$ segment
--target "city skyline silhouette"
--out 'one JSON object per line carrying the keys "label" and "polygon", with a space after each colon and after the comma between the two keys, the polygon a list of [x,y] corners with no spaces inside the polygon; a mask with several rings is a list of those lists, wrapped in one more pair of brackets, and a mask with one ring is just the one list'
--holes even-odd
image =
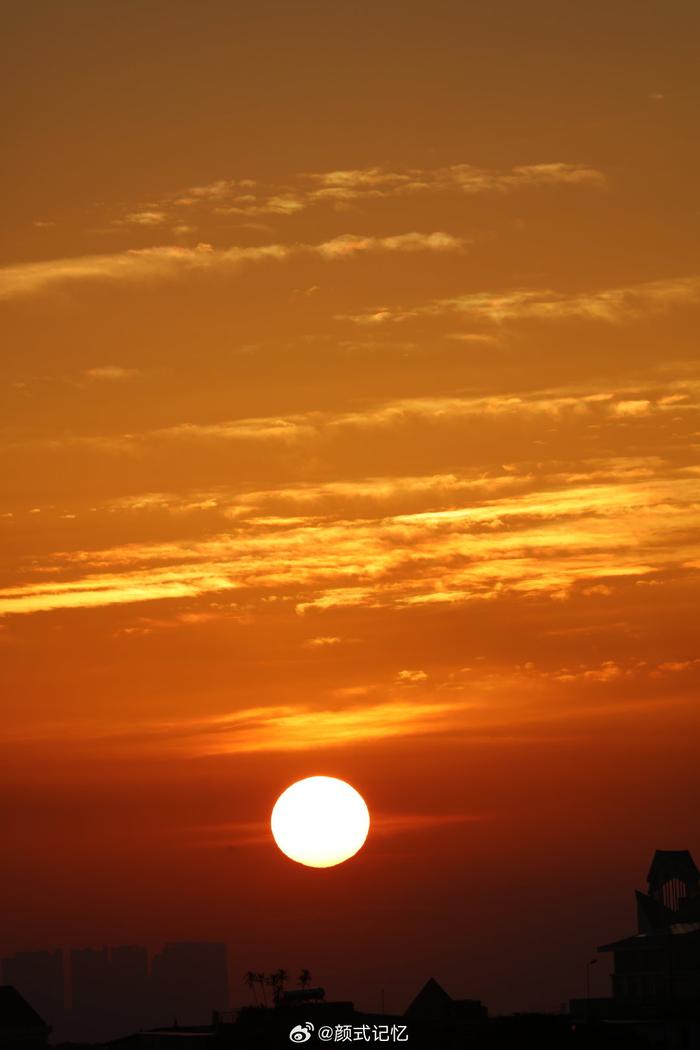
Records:
{"label": "city skyline silhouette", "polygon": [[[360,1041],[408,1041],[408,1028],[413,1027],[413,1042],[440,1044],[467,1036],[487,1046],[497,1030],[507,1033],[507,1015],[489,1021],[489,1009],[478,999],[453,999],[432,976],[402,1011],[386,1013],[383,989],[380,1011],[357,1010],[353,1002],[327,1000],[324,987],[312,986],[312,971],[302,967],[295,983],[283,967],[268,973],[250,969],[241,976],[254,1004],[234,1007],[237,989],[231,986],[227,945],[215,942],[170,942],[149,958],[146,948],[134,945],[69,950],[69,971],[64,971],[62,950],[18,953],[2,961],[2,972],[9,1013],[18,1009],[15,992],[24,998],[25,1010],[36,1009],[57,1043],[106,1044],[142,1032],[161,1033],[164,1041],[178,1031],[228,1041],[278,1045],[292,1020],[290,1040],[307,1041],[318,1025],[327,1033],[359,1032]],[[591,996],[590,967],[598,962],[597,956],[586,963],[586,995],[547,1013],[532,1011],[514,1016],[512,1033],[503,1036],[515,1041],[529,1024],[540,1038],[554,1042],[581,1037],[592,1045],[607,1045],[605,1040],[621,1039],[620,1045],[692,1046],[700,1023],[700,872],[688,850],[656,850],[647,875],[648,893],[636,891],[637,933],[598,947],[597,952],[615,954],[609,995]],[[303,1011],[315,1020],[297,1021]],[[0,1015],[0,1033],[7,1027]]]}

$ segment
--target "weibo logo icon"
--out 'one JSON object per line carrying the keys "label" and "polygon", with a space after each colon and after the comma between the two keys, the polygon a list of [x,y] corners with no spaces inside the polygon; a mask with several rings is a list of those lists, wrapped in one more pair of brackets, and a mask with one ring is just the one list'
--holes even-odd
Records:
{"label": "weibo logo icon", "polygon": [[311,1034],[314,1030],[314,1025],[310,1022],[305,1022],[307,1023],[297,1025],[291,1029],[289,1036],[290,1041],[300,1044],[306,1042],[311,1038]]}

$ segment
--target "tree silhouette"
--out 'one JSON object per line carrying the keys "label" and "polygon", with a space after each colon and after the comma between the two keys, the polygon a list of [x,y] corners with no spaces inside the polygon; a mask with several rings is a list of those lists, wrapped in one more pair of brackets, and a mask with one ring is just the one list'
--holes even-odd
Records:
{"label": "tree silhouette", "polygon": [[257,974],[257,980],[261,987],[264,1006],[267,1007],[267,1000],[265,990],[266,977],[265,973],[261,972]]}
{"label": "tree silhouette", "polygon": [[[285,986],[289,979],[289,973],[281,968],[270,974],[248,970],[243,979],[253,997],[255,1005],[267,1007],[266,985],[272,988],[274,1006],[279,1006],[284,993]],[[302,989],[306,989],[310,985],[312,978],[311,972],[305,968],[300,971],[298,982]],[[258,1000],[257,985],[261,988],[261,1001]]]}
{"label": "tree silhouette", "polygon": [[244,981],[248,988],[252,993],[255,1005],[258,1005],[258,999],[256,989],[259,975],[252,971],[249,971],[245,974]]}
{"label": "tree silhouette", "polygon": [[284,985],[288,978],[288,974],[284,969],[280,968],[272,974],[267,977],[267,982],[273,989],[273,998],[275,1006],[279,1005],[284,989]]}

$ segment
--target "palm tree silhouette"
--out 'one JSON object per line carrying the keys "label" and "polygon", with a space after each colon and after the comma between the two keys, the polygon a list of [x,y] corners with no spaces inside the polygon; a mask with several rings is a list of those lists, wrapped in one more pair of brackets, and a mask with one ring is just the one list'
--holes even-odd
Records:
{"label": "palm tree silhouette", "polygon": [[244,981],[248,988],[252,993],[255,1005],[258,1005],[258,999],[256,991],[256,986],[258,982],[258,976],[254,971],[249,971],[245,974]]}
{"label": "palm tree silhouette", "polygon": [[279,1005],[284,989],[284,985],[288,978],[288,974],[284,969],[280,968],[272,974],[267,977],[267,982],[273,989],[273,997],[275,1006]]}
{"label": "palm tree silhouette", "polygon": [[265,990],[266,977],[265,973],[261,972],[256,974],[257,980],[261,987],[264,1006],[267,1007],[267,1002]]}
{"label": "palm tree silhouette", "polygon": [[311,972],[307,969],[302,969],[298,978],[298,982],[302,989],[305,989],[310,984],[311,980]]}

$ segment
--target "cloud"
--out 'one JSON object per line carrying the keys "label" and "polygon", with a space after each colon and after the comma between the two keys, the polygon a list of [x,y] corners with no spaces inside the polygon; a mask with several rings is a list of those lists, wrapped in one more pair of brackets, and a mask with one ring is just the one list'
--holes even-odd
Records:
{"label": "cloud", "polygon": [[305,209],[308,204],[303,196],[294,192],[273,192],[269,195],[256,196],[252,194],[248,194],[230,197],[228,203],[222,203],[216,206],[213,210],[216,215],[236,215],[252,217],[269,215],[273,216],[289,216]]}
{"label": "cloud", "polygon": [[406,669],[398,671],[397,682],[400,684],[406,684],[413,685],[422,683],[428,680],[428,676],[427,673],[421,670],[413,670]]}
{"label": "cloud", "polygon": [[[171,247],[159,247],[144,249],[134,249],[119,253],[100,255],[92,255],[25,263],[0,268],[0,298],[10,298],[35,293],[56,285],[97,280],[107,282],[152,280],[173,277],[186,272],[211,268],[213,252],[209,245],[201,245],[194,249]],[[261,249],[243,249],[226,259],[231,262],[264,257]],[[267,257],[280,257],[279,246],[269,246]]]}
{"label": "cloud", "polygon": [[[149,492],[107,501],[108,512],[150,513],[156,509],[177,516],[205,512],[215,512],[235,521],[241,519],[263,525],[300,525],[320,515],[336,513],[353,516],[375,516],[388,509],[396,512],[424,506],[426,501],[443,503],[466,498],[478,499],[514,491],[530,484],[534,478],[526,471],[512,471],[507,475],[493,474],[479,470],[466,474],[403,475],[371,477],[325,482],[300,482],[292,485],[242,492],[223,489],[192,491],[181,494]],[[653,476],[653,470],[642,463],[617,460],[606,468],[596,463],[597,469],[588,464],[587,480],[610,479],[611,470],[618,477]]]}
{"label": "cloud", "polygon": [[[281,416],[246,417],[208,422],[182,422],[154,430],[123,434],[63,434],[58,438],[37,438],[4,445],[6,452],[22,448],[65,453],[66,448],[83,449],[112,456],[146,457],[175,444],[195,446],[234,444],[267,446],[266,452],[278,458],[322,447],[331,456],[357,437],[394,431],[414,437],[417,430],[427,427],[433,439],[441,431],[453,440],[477,421],[485,424],[511,421],[520,425],[526,423],[535,430],[541,422],[566,420],[592,426],[629,426],[664,414],[685,415],[690,423],[697,410],[698,385],[691,380],[667,382],[663,387],[620,386],[614,391],[566,388],[484,396],[445,396],[401,398],[369,404],[362,408],[332,411],[313,410]],[[513,484],[503,477],[488,484],[505,488]],[[373,483],[377,492],[390,483],[386,478]],[[336,492],[340,494],[347,483],[339,480]],[[353,485],[370,485],[369,480],[356,480]],[[463,492],[467,483],[463,477],[459,484]],[[195,501],[192,509],[201,509],[201,501]]]}
{"label": "cloud", "polygon": [[600,188],[607,184],[604,174],[591,166],[560,162],[517,166],[505,171],[489,170],[466,164],[458,164],[435,169],[407,169],[392,171],[377,167],[372,168],[340,170],[306,175],[313,188],[308,196],[313,201],[353,202],[362,199],[383,198],[425,193],[441,194],[462,193],[471,195],[488,192],[512,192],[519,189],[558,186],[578,186]]}
{"label": "cloud", "polygon": [[462,250],[468,242],[462,239],[443,232],[424,234],[413,232],[394,236],[382,237],[357,237],[348,233],[318,246],[318,251],[322,256],[330,258],[355,254],[359,252],[410,252],[421,251],[450,252]]}
{"label": "cloud", "polygon": [[[203,756],[309,751],[415,737],[459,736],[490,743],[528,743],[547,724],[558,725],[557,738],[581,720],[583,700],[587,725],[592,716],[628,715],[649,706],[666,709],[673,702],[687,704],[700,669],[700,659],[690,656],[673,659],[607,658],[595,664],[579,662],[564,666],[545,661],[504,664],[489,662],[444,668],[429,690],[407,692],[398,681],[392,688],[378,682],[332,690],[332,696],[314,703],[269,703],[221,712],[127,721],[86,718],[69,724],[62,720],[38,721],[7,730],[6,739],[16,741],[61,739],[78,752],[88,749],[91,755],[117,747],[120,753]],[[398,815],[387,822],[396,830],[408,828],[409,815]],[[440,815],[439,824],[475,817],[460,813]]]}
{"label": "cloud", "polygon": [[[201,755],[218,755],[297,751],[345,746],[399,737],[441,734],[464,725],[468,711],[474,706],[461,698],[419,702],[393,699],[322,708],[296,703],[245,708],[228,714],[137,723],[85,723],[71,726],[71,739],[76,743],[91,741],[94,746],[120,741],[120,746],[148,752],[172,750]],[[55,734],[63,735],[66,726],[56,723],[35,727],[30,736],[49,738]]]}
{"label": "cloud", "polygon": [[488,346],[498,345],[499,340],[496,336],[482,333],[460,332],[455,333],[449,333],[444,337],[451,340],[469,344],[482,345],[490,345]]}
{"label": "cloud", "polygon": [[[595,482],[584,476],[577,482],[565,474],[517,483],[509,473],[504,490],[465,486],[460,495],[459,478],[442,491],[443,507],[433,505],[440,487],[426,478],[424,509],[396,510],[390,503],[361,506],[361,515],[352,515],[343,507],[324,507],[322,491],[317,506],[308,493],[308,513],[284,518],[259,516],[255,499],[233,503],[230,528],[195,540],[133,543],[104,549],[61,551],[32,566],[39,577],[0,589],[0,615],[200,597],[227,591],[243,599],[250,614],[272,597],[290,602],[300,615],[342,607],[399,608],[498,600],[509,595],[561,599],[576,589],[638,579],[672,567],[687,574],[698,557],[696,525],[697,478],[666,472],[662,466],[658,473],[628,474]],[[408,669],[400,681],[417,682],[422,672]]]}
{"label": "cloud", "polygon": [[153,209],[145,209],[128,213],[125,216],[123,220],[115,220],[116,224],[143,226],[155,226],[163,224],[168,219],[165,211],[155,208]]}
{"label": "cloud", "polygon": [[392,170],[378,167],[299,173],[280,183],[266,183],[252,179],[219,179],[165,196],[160,202],[144,204],[132,209],[114,221],[118,224],[155,225],[168,220],[182,222],[185,215],[191,212],[244,217],[290,216],[309,208],[326,204],[336,206],[409,195],[508,193],[522,190],[562,186],[600,189],[606,185],[605,174],[590,165],[560,161],[517,166],[502,170],[481,168],[470,164],[456,164],[433,169],[411,168]]}
{"label": "cloud", "polygon": [[240,753],[263,751],[290,751],[339,746],[401,736],[443,733],[463,723],[465,714],[470,705],[464,702],[429,702],[419,703],[391,700],[386,702],[363,704],[345,708],[321,710],[297,705],[287,707],[254,709],[221,719],[201,727],[195,748],[205,754]]}
{"label": "cloud", "polygon": [[521,319],[548,320],[594,320],[612,323],[632,321],[651,312],[661,311],[680,305],[693,305],[700,302],[700,275],[691,275],[639,284],[570,295],[547,289],[477,292],[455,297],[434,299],[429,302],[409,307],[374,307],[353,315],[340,315],[340,319],[347,319],[361,325],[376,325],[421,317],[466,316],[496,324]]}
{"label": "cloud", "polygon": [[0,616],[9,613],[26,613],[59,609],[92,608],[157,600],[182,598],[232,589],[235,585],[231,579],[223,574],[220,566],[200,563],[188,566],[181,564],[172,568],[151,568],[143,571],[135,570],[113,573],[101,572],[87,575],[75,580],[21,585],[0,590]]}
{"label": "cloud", "polygon": [[[643,580],[669,570],[690,575],[699,562],[697,531],[698,472],[693,465],[666,459],[658,445],[659,419],[685,413],[692,428],[699,387],[691,381],[674,381],[661,387],[622,387],[615,391],[566,388],[479,397],[469,396],[401,398],[354,410],[299,413],[285,417],[256,417],[208,423],[186,423],[123,437],[82,436],[72,440],[94,450],[122,451],[134,456],[191,457],[196,444],[247,443],[277,456],[314,457],[320,447],[335,458],[349,447],[370,447],[383,436],[421,442],[427,431],[439,445],[458,442],[491,423],[500,434],[511,419],[521,442],[526,423],[537,433],[557,422],[578,423],[578,432],[610,434],[632,426],[654,437],[654,454],[556,462],[499,457],[498,465],[443,473],[367,475],[256,488],[203,489],[174,493],[143,492],[106,502],[101,512],[131,517],[125,536],[153,535],[152,527],[144,528],[144,515],[171,515],[166,542],[138,541],[93,549],[74,548],[43,555],[21,566],[0,591],[0,615],[170,600],[177,602],[227,591],[253,616],[270,600],[286,602],[303,617],[342,607],[405,608],[499,600],[509,596],[563,599],[576,592],[586,603],[624,591],[626,581]],[[329,646],[341,633],[336,626],[308,631]],[[67,438],[54,443],[64,456]],[[60,512],[44,506],[49,517]]]}
{"label": "cloud", "polygon": [[620,416],[631,416],[633,417],[648,414],[652,407],[651,401],[644,399],[636,400],[624,400],[617,403],[614,407],[614,412]]}
{"label": "cloud", "polygon": [[487,396],[445,396],[401,398],[376,403],[364,409],[332,412],[314,411],[282,417],[253,417],[202,424],[184,423],[147,433],[146,439],[157,437],[163,440],[250,440],[294,442],[354,429],[396,428],[417,421],[430,422],[431,426],[452,425],[472,419],[505,417],[558,419],[569,416],[611,419],[646,415],[678,408],[678,401],[662,396],[629,399],[624,391],[571,391],[554,389],[523,394],[498,394]]}
{"label": "cloud", "polygon": [[194,248],[167,246],[129,250],[114,254],[92,255],[25,263],[0,268],[0,298],[8,299],[40,292],[55,285],[98,280],[104,282],[140,282],[180,278],[187,274],[228,272],[243,264],[285,260],[293,256],[315,256],[322,259],[333,260],[367,253],[460,251],[465,247],[466,241],[442,232],[424,233],[411,232],[382,238],[346,234],[318,244],[270,244],[253,247],[234,246],[226,249],[215,249],[209,244],[201,243]]}
{"label": "cloud", "polygon": [[615,684],[620,682],[639,681],[646,679],[660,679],[667,678],[669,674],[674,675],[696,671],[700,666],[700,658],[671,661],[650,662],[644,659],[630,660],[626,662],[609,658],[596,665],[579,664],[571,666],[537,670],[532,664],[527,668],[528,674],[563,683],[582,685],[593,683]]}
{"label": "cloud", "polygon": [[682,672],[700,667],[700,658],[694,658],[692,659],[661,662],[658,666],[658,670],[670,672]]}
{"label": "cloud", "polygon": [[485,814],[467,813],[410,813],[388,814],[379,813],[372,816],[372,833],[385,836],[407,833],[432,828],[482,820],[486,819]]}
{"label": "cloud", "polygon": [[104,366],[97,366],[86,370],[85,374],[89,379],[104,381],[121,381],[133,378],[139,374],[139,370],[115,365],[106,365]]}
{"label": "cloud", "polygon": [[[386,813],[372,810],[372,836],[390,837],[487,819],[485,814],[469,813]],[[262,845],[270,846],[270,830],[268,821],[236,821],[189,828],[189,835],[196,835],[200,842],[204,841],[213,845],[235,847]]]}

